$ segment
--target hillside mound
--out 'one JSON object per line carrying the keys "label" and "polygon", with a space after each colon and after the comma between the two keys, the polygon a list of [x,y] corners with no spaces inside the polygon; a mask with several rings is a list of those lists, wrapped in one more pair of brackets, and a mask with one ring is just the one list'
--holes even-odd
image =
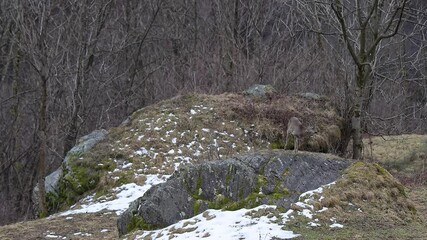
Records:
{"label": "hillside mound", "polygon": [[[125,237],[140,239],[192,239],[204,237],[235,239],[282,239],[300,236],[302,239],[422,239],[427,235],[425,223],[420,222],[413,204],[407,199],[404,187],[378,164],[356,163],[345,170],[334,169],[335,162],[350,163],[326,154],[301,152],[296,155],[289,151],[264,149],[285,147],[283,142],[287,121],[292,115],[301,118],[306,128],[306,136],[300,149],[333,152],[340,137],[341,120],[330,103],[324,97],[311,94],[302,94],[298,96],[278,96],[273,93],[266,98],[235,94],[211,95],[187,95],[164,101],[137,111],[118,127],[102,131],[84,137],[68,154],[57,184],[55,178],[51,179],[53,191],[48,194],[50,212],[64,211],[46,218],[0,227],[0,239],[29,239],[43,238],[72,239],[89,237],[95,239],[118,239],[118,231],[116,221],[119,215],[128,209],[130,203],[139,198],[131,207],[130,223],[121,229],[160,227],[169,224],[163,214],[163,225],[149,224],[134,211],[136,205],[140,204],[146,212],[162,212],[157,206],[144,204],[166,195],[157,194],[163,187],[168,195],[174,191],[166,184],[153,187],[169,178],[189,195],[191,205],[184,201],[181,220],[163,229],[135,231]],[[311,190],[322,184],[329,183],[337,178],[336,182]],[[424,201],[425,197],[415,204],[419,207]],[[423,162],[416,159],[414,168]],[[220,173],[209,176],[212,169]],[[92,146],[94,140],[99,143]]]}
{"label": "hillside mound", "polygon": [[340,138],[341,119],[337,115],[333,105],[324,99],[316,99],[294,96],[277,96],[267,99],[235,94],[209,95],[194,95],[176,97],[136,111],[120,126],[110,129],[108,135],[90,151],[85,152],[79,151],[69,154],[66,168],[57,189],[49,195],[48,204],[52,213],[72,204],[90,191],[96,191],[96,197],[104,195],[115,197],[111,189],[127,183],[143,184],[147,174],[157,174],[170,175],[181,165],[198,163],[225,158],[234,154],[249,152],[258,149],[283,148],[287,122],[290,117],[297,116],[302,120],[309,133],[303,140],[300,149],[324,152],[333,151]]}

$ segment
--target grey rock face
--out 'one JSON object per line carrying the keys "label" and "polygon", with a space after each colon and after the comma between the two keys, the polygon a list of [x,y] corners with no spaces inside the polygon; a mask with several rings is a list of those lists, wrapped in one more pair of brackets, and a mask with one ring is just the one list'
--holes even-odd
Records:
{"label": "grey rock face", "polygon": [[[63,174],[63,168],[70,170],[67,164],[70,155],[72,154],[85,152],[89,150],[99,142],[104,139],[108,133],[106,130],[102,129],[100,130],[96,130],[87,135],[84,136],[79,139],[79,143],[72,148],[67,154],[64,160],[63,165],[56,170],[50,174],[45,178],[45,187],[46,193],[55,192],[58,188],[59,181]],[[32,199],[35,206],[38,206],[39,194],[39,190],[37,184],[33,191]]]}
{"label": "grey rock face", "polygon": [[325,97],[321,95],[315,93],[309,92],[305,92],[307,93],[302,93],[298,94],[298,95],[307,99],[316,100],[320,100],[325,99]]}
{"label": "grey rock face", "polygon": [[272,94],[276,92],[272,85],[265,85],[255,84],[248,89],[243,92],[245,94],[256,97],[266,97],[270,94]]}
{"label": "grey rock face", "polygon": [[[349,166],[349,162],[341,160],[329,160],[325,159],[319,154],[294,154],[296,155],[280,156],[275,156],[264,166],[263,176],[266,178],[267,182],[262,188],[262,192],[267,195],[265,203],[269,201],[280,207],[289,208],[291,203],[296,202],[301,193],[311,190],[332,182],[341,176],[341,170],[342,170]],[[271,199],[268,196],[277,192],[284,192],[288,192],[287,198]]]}
{"label": "grey rock face", "polygon": [[[154,186],[141,197],[131,204],[130,208],[119,217],[118,224],[119,234],[127,233],[133,218],[142,220],[145,225],[154,228],[158,228],[170,225],[182,219],[189,218],[205,210],[220,198],[227,199],[228,203],[243,203],[238,205],[244,207],[251,196],[256,196],[256,205],[268,203],[289,209],[291,202],[295,202],[301,193],[314,189],[334,181],[341,176],[341,171],[349,166],[349,162],[338,158],[334,159],[329,155],[322,154],[302,153],[294,154],[289,151],[276,150],[239,156],[232,159],[221,161],[215,161],[198,165],[187,166],[174,173],[167,182]],[[213,205],[217,207],[223,206]]]}
{"label": "grey rock face", "polygon": [[63,172],[62,168],[59,168],[53,172],[46,177],[45,180],[45,189],[47,193],[49,192],[53,192],[56,188],[60,178]]}
{"label": "grey rock face", "polygon": [[64,162],[68,162],[69,156],[73,154],[85,152],[89,150],[99,142],[104,139],[108,133],[108,131],[103,129],[99,129],[101,130],[95,130],[87,135],[84,136],[80,138],[78,144],[76,145],[68,152],[66,158],[65,156]]}

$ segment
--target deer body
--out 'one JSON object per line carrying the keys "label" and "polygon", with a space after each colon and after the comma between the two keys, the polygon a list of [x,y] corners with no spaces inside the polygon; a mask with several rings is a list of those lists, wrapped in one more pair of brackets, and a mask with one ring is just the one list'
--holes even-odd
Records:
{"label": "deer body", "polygon": [[288,122],[287,129],[286,141],[286,145],[288,145],[289,135],[289,134],[293,135],[295,140],[294,143],[294,149],[295,153],[298,152],[299,140],[299,139],[302,135],[303,134],[302,123],[297,117],[291,117]]}

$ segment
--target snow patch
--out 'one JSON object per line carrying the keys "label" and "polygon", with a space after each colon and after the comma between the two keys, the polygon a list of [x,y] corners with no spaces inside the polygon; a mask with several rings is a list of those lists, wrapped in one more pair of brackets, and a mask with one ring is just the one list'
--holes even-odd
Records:
{"label": "snow patch", "polygon": [[[247,214],[254,210],[259,210],[267,208],[276,208],[276,206],[262,205],[253,209],[242,209],[234,211],[212,210],[208,210],[203,213],[188,219],[182,220],[177,223],[162,229],[151,231],[146,231],[134,239],[143,239],[149,235],[158,240],[168,240],[171,238],[178,240],[183,239],[238,239],[255,240],[262,239],[288,239],[300,236],[291,231],[287,231],[282,229],[284,222],[278,224],[272,221],[277,221],[277,218],[269,218],[264,216],[253,218]],[[286,222],[286,217],[283,213],[284,219]],[[180,228],[180,232],[175,230]]]}
{"label": "snow patch", "polygon": [[335,224],[331,224],[330,227],[331,228],[343,228],[344,226],[343,225],[338,223],[333,223]]}
{"label": "snow patch", "polygon": [[141,146],[140,150],[135,151],[135,154],[142,156],[143,155],[149,155],[149,152],[146,148],[142,147]]}
{"label": "snow patch", "polygon": [[123,169],[131,167],[133,164],[134,163],[126,163],[128,164],[124,164],[122,167]]}
{"label": "snow patch", "polygon": [[[159,179],[158,175],[147,175],[146,180],[144,186],[140,186],[134,183],[129,183],[113,189],[116,194],[117,198],[112,200],[106,201],[95,201],[94,198],[95,194],[87,197],[84,200],[88,203],[84,204],[81,204],[80,208],[66,211],[59,214],[61,216],[65,216],[74,214],[87,213],[91,213],[103,211],[115,211],[118,216],[128,208],[130,203],[140,197],[149,189],[153,186],[166,181],[169,175],[165,175]],[[105,197],[100,197],[97,199],[105,199]]]}

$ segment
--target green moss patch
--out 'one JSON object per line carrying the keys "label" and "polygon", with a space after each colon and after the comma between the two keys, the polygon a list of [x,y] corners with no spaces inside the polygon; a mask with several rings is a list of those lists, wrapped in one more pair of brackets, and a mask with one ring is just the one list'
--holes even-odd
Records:
{"label": "green moss patch", "polygon": [[269,194],[262,194],[262,188],[267,182],[264,176],[258,174],[257,179],[257,183],[255,188],[253,192],[246,196],[247,197],[243,196],[243,189],[239,192],[239,196],[240,200],[236,201],[221,194],[216,195],[215,199],[211,201],[202,199],[200,199],[198,194],[193,194],[193,198],[195,196],[196,201],[194,205],[194,212],[195,214],[199,213],[199,210],[202,203],[206,204],[210,209],[221,209],[228,210],[232,211],[244,208],[253,208],[259,206],[262,202],[266,202],[269,204],[275,204],[276,200],[282,199],[289,195],[289,192],[287,188],[282,188],[278,186],[273,193]]}
{"label": "green moss patch", "polygon": [[47,200],[48,208],[51,213],[61,210],[75,203],[87,193],[96,189],[99,192],[104,192],[112,187],[107,185],[99,185],[100,181],[107,173],[109,171],[115,168],[115,164],[113,160],[114,156],[111,156],[109,151],[107,151],[108,145],[107,143],[103,142],[94,147],[91,151],[84,153],[75,153],[68,156],[67,167],[63,167],[63,175],[59,182],[57,192],[52,192],[47,195]]}
{"label": "green moss patch", "polygon": [[137,229],[150,230],[152,230],[164,227],[165,226],[156,226],[146,223],[143,217],[137,216],[133,216],[129,222],[129,223],[127,227],[128,232],[131,232]]}

